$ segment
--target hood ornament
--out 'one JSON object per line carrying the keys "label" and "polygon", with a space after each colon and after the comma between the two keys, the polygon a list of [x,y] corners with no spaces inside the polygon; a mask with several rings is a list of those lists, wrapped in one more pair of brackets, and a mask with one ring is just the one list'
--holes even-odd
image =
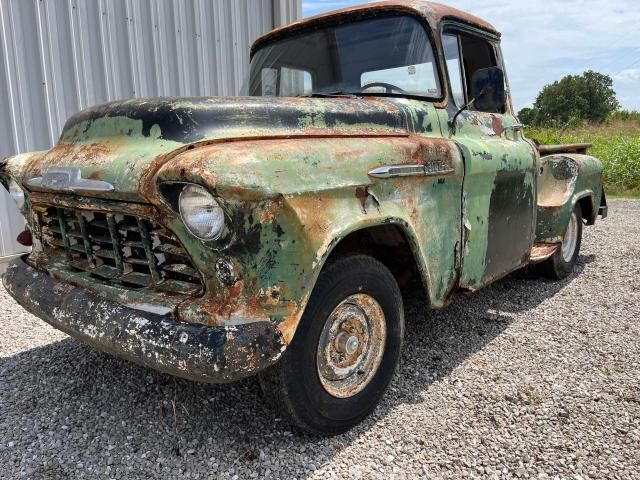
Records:
{"label": "hood ornament", "polygon": [[30,179],[25,182],[27,186],[35,190],[73,193],[82,192],[109,192],[114,190],[114,186],[110,183],[98,180],[86,179],[82,178],[80,167],[55,167],[47,169],[42,177],[35,177]]}

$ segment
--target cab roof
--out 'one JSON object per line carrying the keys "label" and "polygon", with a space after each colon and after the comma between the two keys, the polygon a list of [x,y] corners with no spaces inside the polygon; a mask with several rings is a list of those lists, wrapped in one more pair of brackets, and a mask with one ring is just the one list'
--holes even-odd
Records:
{"label": "cab roof", "polygon": [[441,21],[448,19],[459,21],[486,31],[500,38],[500,32],[490,23],[478,17],[458,9],[441,4],[422,0],[386,0],[363,4],[333,11],[299,20],[271,31],[256,40],[252,46],[251,53],[253,54],[258,46],[272,39],[302,30],[308,27],[321,25],[326,22],[332,22],[345,17],[353,16],[360,18],[391,11],[402,12],[419,15],[426,19],[433,30],[437,29]]}

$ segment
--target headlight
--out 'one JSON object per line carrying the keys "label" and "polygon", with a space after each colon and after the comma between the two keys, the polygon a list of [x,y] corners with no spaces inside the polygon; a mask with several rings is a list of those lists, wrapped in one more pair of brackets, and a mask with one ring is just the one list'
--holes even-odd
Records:
{"label": "headlight", "polygon": [[9,187],[9,191],[10,195],[14,201],[17,205],[19,210],[22,211],[25,201],[24,192],[17,182],[15,180],[11,180]]}
{"label": "headlight", "polygon": [[225,223],[225,218],[224,211],[212,195],[204,188],[198,185],[186,185],[179,194],[179,208],[180,214],[186,226],[193,235],[202,240],[211,240],[215,239],[222,233]]}

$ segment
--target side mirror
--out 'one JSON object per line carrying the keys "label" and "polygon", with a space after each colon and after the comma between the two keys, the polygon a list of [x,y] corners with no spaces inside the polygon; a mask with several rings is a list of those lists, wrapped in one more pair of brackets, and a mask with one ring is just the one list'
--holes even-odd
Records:
{"label": "side mirror", "polygon": [[502,69],[498,67],[491,67],[477,70],[473,75],[471,81],[471,92],[474,99],[474,107],[480,111],[492,113],[499,113],[503,112],[506,104],[505,79]]}

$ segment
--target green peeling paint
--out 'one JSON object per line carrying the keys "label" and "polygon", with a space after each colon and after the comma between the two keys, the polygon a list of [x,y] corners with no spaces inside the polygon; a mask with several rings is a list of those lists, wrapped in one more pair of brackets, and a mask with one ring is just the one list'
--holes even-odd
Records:
{"label": "green peeling paint", "polygon": [[[112,183],[114,190],[84,199],[86,209],[152,203],[163,225],[175,235],[204,279],[203,296],[149,297],[149,301],[175,307],[180,319],[194,323],[231,325],[269,319],[291,335],[324,265],[346,237],[370,229],[385,230],[387,244],[380,244],[391,259],[405,243],[427,293],[430,307],[443,307],[457,287],[476,289],[527,263],[534,242],[559,241],[573,205],[585,198],[599,206],[601,191],[601,163],[591,157],[568,154],[540,159],[533,145],[509,127],[518,122],[514,116],[464,111],[458,118],[455,134],[447,124],[455,111],[453,106],[414,99],[365,97],[361,98],[272,98],[132,100],[94,108],[65,130],[57,146],[48,151],[13,157],[4,174],[21,182],[44,174],[50,167],[80,167],[83,177]],[[227,226],[220,240],[204,243],[187,230],[170,199],[162,196],[157,187],[167,182],[193,182],[207,187],[225,208]],[[87,274],[69,271],[63,257],[46,258],[36,244],[33,256],[60,280],[81,284],[117,302],[124,292],[128,302],[145,303],[145,289],[130,293],[95,281]],[[417,165],[447,166],[435,174],[382,179],[368,174],[377,167]],[[214,267],[221,258],[232,265],[236,276],[233,284],[223,284]],[[400,235],[400,242],[392,243],[391,231]]]}

